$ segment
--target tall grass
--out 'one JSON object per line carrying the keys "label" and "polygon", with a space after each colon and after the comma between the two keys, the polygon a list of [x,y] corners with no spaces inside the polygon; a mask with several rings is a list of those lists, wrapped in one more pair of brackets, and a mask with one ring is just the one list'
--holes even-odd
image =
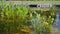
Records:
{"label": "tall grass", "polygon": [[[40,9],[39,11],[30,10],[29,7],[26,6],[17,6],[15,5],[13,6],[13,4],[9,4],[9,5],[3,4],[3,5],[0,11],[0,32],[1,34],[15,34],[18,33],[18,34],[23,34],[23,33],[25,34],[27,34],[27,33],[24,33],[24,32],[27,32],[27,30],[30,32],[29,30],[30,29],[29,26],[31,26],[32,25],[32,27],[34,29],[34,31],[41,34],[41,33],[43,34],[46,33],[46,32],[50,34],[51,31],[50,30],[54,20],[54,17],[55,17],[54,9],[51,8],[49,11],[41,11]],[[31,23],[30,25],[29,23]],[[23,31],[23,33],[22,32]],[[28,33],[28,34],[30,34]],[[22,29],[23,29],[23,30]]]}

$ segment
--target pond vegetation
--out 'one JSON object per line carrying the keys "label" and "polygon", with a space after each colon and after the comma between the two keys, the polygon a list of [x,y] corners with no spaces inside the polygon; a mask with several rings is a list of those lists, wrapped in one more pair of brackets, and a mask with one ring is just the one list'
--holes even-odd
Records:
{"label": "pond vegetation", "polygon": [[33,29],[34,33],[39,34],[51,34],[52,24],[54,23],[55,15],[55,9],[54,8],[56,7],[51,7],[49,11],[36,10],[32,10],[27,6],[15,6],[17,5],[12,6],[14,5],[10,3],[9,5],[4,4],[0,6],[1,10],[0,8],[0,33],[3,34],[30,34],[30,33]]}

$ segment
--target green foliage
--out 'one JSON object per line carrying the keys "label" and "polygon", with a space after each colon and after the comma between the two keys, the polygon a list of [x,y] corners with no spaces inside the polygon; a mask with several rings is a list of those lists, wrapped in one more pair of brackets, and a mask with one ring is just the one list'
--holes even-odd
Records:
{"label": "green foliage", "polygon": [[[9,34],[11,33],[11,34],[14,34],[14,32],[18,31],[17,32],[20,31],[22,25],[23,26],[23,25],[28,25],[27,23],[28,23],[28,21],[26,17],[27,16],[28,11],[29,10],[28,7],[25,6],[14,6],[12,4],[7,5],[5,4],[2,6],[2,11],[0,12],[1,16],[0,17],[1,18],[0,21],[3,21],[0,24],[2,24],[3,25],[3,27],[0,26],[0,27],[3,28],[3,31]],[[13,31],[13,33],[11,33]],[[2,30],[1,31],[2,31]],[[9,32],[10,32],[10,33]],[[3,34],[3,33],[2,33]]]}
{"label": "green foliage", "polygon": [[[0,18],[1,18],[0,21],[1,21],[0,25],[2,25],[3,27],[0,26],[1,27],[1,32],[2,30],[5,32],[9,34],[15,34],[16,32],[20,32],[21,29],[22,29],[22,27],[24,27],[29,25],[29,23],[27,23],[31,21],[32,22],[32,27],[34,29],[34,31],[38,32],[38,33],[46,33],[46,32],[50,32],[51,29],[51,26],[52,26],[54,20],[54,17],[55,17],[55,9],[54,8],[52,8],[49,11],[41,11],[41,10],[37,11],[36,10],[31,10],[27,6],[17,6],[15,5],[14,7],[13,4],[9,4],[9,6],[5,4],[2,6],[2,12],[0,12],[0,14],[2,15]],[[13,32],[13,33],[10,32]],[[1,19],[3,19],[1,20]],[[2,29],[2,28],[4,28]],[[11,19],[12,18],[12,19]],[[9,33],[8,32],[9,32]]]}
{"label": "green foliage", "polygon": [[[31,22],[32,22],[34,30],[41,34],[41,33],[45,34],[46,32],[50,34],[52,26],[52,25],[54,22],[55,17],[54,19],[55,15],[55,9],[54,8],[50,8],[50,10],[48,11],[40,11],[40,14],[39,11],[35,11],[35,13],[33,10],[33,13],[31,13],[32,18]],[[36,14],[34,19],[33,17],[35,16],[32,16],[34,12],[34,14]]]}
{"label": "green foliage", "polygon": [[27,12],[28,14],[28,9],[25,5],[25,7],[21,6],[16,6],[16,11],[17,15],[19,18],[22,17],[26,16]]}

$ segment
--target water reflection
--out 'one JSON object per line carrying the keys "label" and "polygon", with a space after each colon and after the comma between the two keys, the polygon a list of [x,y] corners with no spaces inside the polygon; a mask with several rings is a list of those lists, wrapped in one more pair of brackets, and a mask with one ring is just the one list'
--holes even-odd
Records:
{"label": "water reflection", "polygon": [[56,13],[56,17],[55,22],[53,25],[53,27],[60,28],[60,24],[59,13]]}
{"label": "water reflection", "polygon": [[59,16],[60,18],[60,13],[56,13],[56,17],[55,21],[53,25],[53,32],[52,30],[53,34],[60,34],[60,21]]}

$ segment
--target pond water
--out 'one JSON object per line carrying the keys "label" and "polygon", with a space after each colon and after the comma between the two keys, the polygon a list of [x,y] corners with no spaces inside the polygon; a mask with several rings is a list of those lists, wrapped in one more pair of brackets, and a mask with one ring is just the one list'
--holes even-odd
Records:
{"label": "pond water", "polygon": [[55,24],[54,22],[53,27],[60,28],[60,24],[59,13],[57,13],[56,15]]}
{"label": "pond water", "polygon": [[56,13],[56,17],[55,21],[53,25],[53,31],[54,29],[53,34],[60,34],[60,17],[59,19],[60,15],[59,13]]}

